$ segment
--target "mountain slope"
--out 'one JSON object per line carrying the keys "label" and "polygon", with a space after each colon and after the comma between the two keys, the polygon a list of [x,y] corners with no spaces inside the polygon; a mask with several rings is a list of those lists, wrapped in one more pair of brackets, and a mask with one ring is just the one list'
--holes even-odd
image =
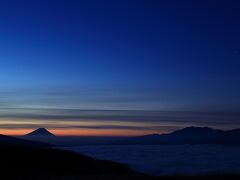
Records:
{"label": "mountain slope", "polygon": [[154,145],[163,144],[170,145],[191,144],[215,144],[236,145],[240,145],[240,129],[233,130],[229,131],[224,131],[210,128],[206,127],[186,127],[188,128],[181,129],[168,134],[158,135],[159,134],[148,135],[130,138],[121,141],[117,141],[110,144],[119,145]]}
{"label": "mountain slope", "polygon": [[48,129],[43,128],[39,128],[25,135],[25,137],[30,137],[35,136],[42,137],[40,136],[47,137],[52,137],[56,136],[47,130]]}
{"label": "mountain slope", "polygon": [[130,175],[143,176],[128,168],[126,165],[121,164],[103,160],[96,160],[92,158],[78,154],[63,150],[54,149],[46,148],[29,148],[17,146],[16,147],[8,146],[0,146],[0,156],[1,162],[0,166],[1,172],[1,177],[7,177],[5,179],[58,179],[84,179],[87,177],[91,177],[86,179],[98,179],[98,176],[110,176],[110,177],[106,179],[112,179],[111,177],[125,176],[132,176]]}
{"label": "mountain slope", "polygon": [[0,135],[0,146],[12,146],[16,147],[14,146],[29,147],[40,147],[42,148],[51,147],[51,145],[47,143],[37,142],[35,141],[25,140],[13,137],[2,135]]}

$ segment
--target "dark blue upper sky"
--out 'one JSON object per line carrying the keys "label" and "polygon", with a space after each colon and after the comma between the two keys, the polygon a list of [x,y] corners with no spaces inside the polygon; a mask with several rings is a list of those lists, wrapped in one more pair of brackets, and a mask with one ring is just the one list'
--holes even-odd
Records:
{"label": "dark blue upper sky", "polygon": [[69,0],[48,0],[38,1],[25,0],[21,1],[3,0],[0,4],[0,75],[1,107],[6,108],[69,108],[86,109],[147,110],[224,111],[240,111],[240,11],[240,2],[236,0],[193,0],[121,0],[113,1],[85,0],[81,1]]}

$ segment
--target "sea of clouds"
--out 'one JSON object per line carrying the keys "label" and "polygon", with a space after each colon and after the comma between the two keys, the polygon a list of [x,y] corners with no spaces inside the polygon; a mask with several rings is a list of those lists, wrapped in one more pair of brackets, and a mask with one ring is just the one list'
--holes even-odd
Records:
{"label": "sea of clouds", "polygon": [[96,146],[81,146],[64,148],[66,149],[93,157],[97,159],[111,160],[117,162],[128,164],[132,168],[138,171],[150,174],[157,175],[174,175],[185,174],[192,175],[196,174],[217,173],[240,173],[240,147],[236,147],[216,145],[173,145],[165,146],[167,145],[151,146]]}

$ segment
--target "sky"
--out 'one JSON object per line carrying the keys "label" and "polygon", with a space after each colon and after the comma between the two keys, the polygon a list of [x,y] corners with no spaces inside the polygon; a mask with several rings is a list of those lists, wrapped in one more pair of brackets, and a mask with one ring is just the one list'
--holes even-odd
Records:
{"label": "sky", "polygon": [[205,126],[228,129],[240,127],[240,17],[240,2],[236,0],[129,0],[81,0],[77,1],[73,0],[0,0],[0,130],[1,134],[17,135],[26,133],[38,127],[45,127],[60,135],[108,135],[112,136],[137,135],[168,132],[186,126]]}

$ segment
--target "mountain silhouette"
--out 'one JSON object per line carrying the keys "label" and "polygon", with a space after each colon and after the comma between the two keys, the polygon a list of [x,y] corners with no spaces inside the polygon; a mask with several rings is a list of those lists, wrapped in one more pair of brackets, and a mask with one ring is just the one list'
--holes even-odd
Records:
{"label": "mountain silhouette", "polygon": [[[132,170],[126,165],[105,160],[96,160],[90,157],[82,155],[68,151],[57,149],[37,147],[28,147],[20,145],[20,144],[13,146],[6,145],[0,144],[0,156],[1,162],[0,166],[2,179],[26,179],[30,180],[41,179],[47,180],[54,179],[99,179],[98,177],[104,175],[105,179],[115,179],[120,176],[123,179],[133,176],[137,179],[144,176]],[[8,140],[17,140],[15,138],[0,136],[0,138],[8,138]],[[21,142],[25,142],[22,139]]]}
{"label": "mountain silhouette", "polygon": [[111,143],[111,144],[118,145],[159,145],[163,144],[170,145],[193,144],[213,144],[234,145],[240,145],[240,129],[236,129],[227,131],[220,130],[207,127],[185,127],[187,128],[180,129],[168,134],[152,134],[148,135],[129,138]]}
{"label": "mountain silhouette", "polygon": [[0,135],[0,146],[12,146],[16,147],[14,146],[29,147],[35,147],[42,148],[51,147],[51,145],[47,143],[39,142],[28,140],[21,139],[13,137],[2,135]]}
{"label": "mountain silhouette", "polygon": [[[0,166],[1,172],[1,177],[4,179],[62,179],[99,179],[98,177],[104,176],[104,179],[117,179],[115,178],[121,176],[125,179],[130,176],[136,177],[133,179],[138,179],[142,177],[148,180],[148,176],[143,175],[131,169],[127,165],[105,160],[96,160],[92,158],[72,152],[64,150],[54,148],[53,150],[50,144],[45,143],[27,140],[17,138],[3,135],[0,135],[0,156],[1,162]],[[30,133],[34,135],[55,136],[44,128],[40,128]]]}
{"label": "mountain silhouette", "polygon": [[36,137],[34,136],[39,137],[52,137],[56,136],[47,130],[48,129],[43,128],[39,128],[25,135],[25,137]]}

